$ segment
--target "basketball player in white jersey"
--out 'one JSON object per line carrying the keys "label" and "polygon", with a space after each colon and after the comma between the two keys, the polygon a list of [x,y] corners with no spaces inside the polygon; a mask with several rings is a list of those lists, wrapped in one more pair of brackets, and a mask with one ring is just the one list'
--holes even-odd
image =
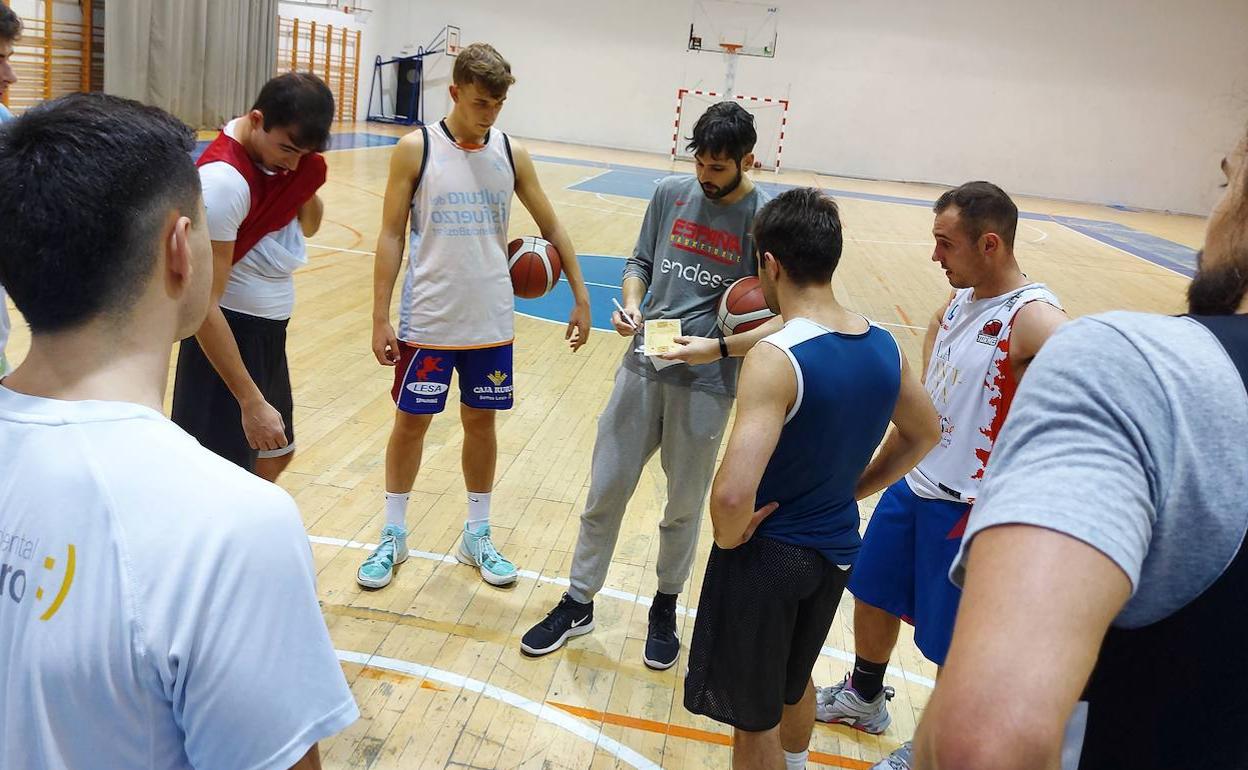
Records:
{"label": "basketball player in white jersey", "polygon": [[[885,491],[873,513],[848,588],[855,597],[854,630],[856,660],[854,670],[840,683],[817,692],[817,717],[823,721],[843,723],[871,733],[884,732],[891,720],[885,703],[894,694],[882,681],[903,618],[914,624],[916,645],[927,659],[942,666],[951,640],[960,590],[947,578],[991,452],[1021,377],[1047,338],[1067,318],[1053,292],[1023,275],[1012,252],[1019,211],[1010,198],[996,184],[969,182],[942,195],[935,204],[933,261],[939,263],[955,291],[947,304],[931,319],[925,340],[925,385],[941,420],[942,440],[912,471]],[[911,748],[908,742],[875,767],[885,770],[909,770]]]}
{"label": "basketball player in white jersey", "polygon": [[[497,455],[495,412],[513,406],[512,352],[514,300],[505,250],[513,191],[532,216],[543,236],[557,248],[575,300],[565,336],[574,352],[586,342],[590,328],[589,299],[573,246],[541,186],[528,151],[493,126],[514,81],[508,62],[489,44],[475,43],[462,49],[454,65],[450,95],[455,105],[445,119],[409,134],[394,148],[375,263],[372,349],[380,364],[396,367],[393,391],[397,414],[386,451],[386,519],[378,546],[359,568],[356,579],[364,587],[379,588],[391,582],[394,565],[407,559],[406,505],[420,466],[424,437],[434,415],[444,410],[452,371],[458,370],[464,438],[462,464],[467,492],[468,515],[456,553],[460,561],[478,568],[484,581],[496,586],[516,581],[516,567],[499,553],[492,542],[489,514]],[[409,214],[411,219],[409,261],[402,292],[397,335],[390,321],[390,303],[401,261]]]}

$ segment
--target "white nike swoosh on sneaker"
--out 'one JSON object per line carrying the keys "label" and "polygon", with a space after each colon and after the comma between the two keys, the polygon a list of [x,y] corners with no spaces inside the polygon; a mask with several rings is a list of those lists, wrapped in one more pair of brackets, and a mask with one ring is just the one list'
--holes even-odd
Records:
{"label": "white nike swoosh on sneaker", "polygon": [[589,619],[589,615],[582,618],[571,623],[570,628],[575,628],[585,624]]}

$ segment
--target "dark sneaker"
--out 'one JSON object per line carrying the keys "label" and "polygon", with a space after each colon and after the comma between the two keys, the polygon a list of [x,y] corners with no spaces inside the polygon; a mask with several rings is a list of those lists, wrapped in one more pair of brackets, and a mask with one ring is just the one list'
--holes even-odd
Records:
{"label": "dark sneaker", "polygon": [[655,670],[665,670],[673,666],[678,658],[680,646],[676,623],[676,595],[658,593],[655,597],[649,612],[649,628],[643,656],[643,660],[646,666]]}
{"label": "dark sneaker", "polygon": [[594,628],[593,611],[593,603],[579,603],[565,593],[560,602],[543,620],[534,626],[522,637],[521,648],[524,653],[531,656],[541,656],[552,652],[563,646],[568,638],[589,633]]}

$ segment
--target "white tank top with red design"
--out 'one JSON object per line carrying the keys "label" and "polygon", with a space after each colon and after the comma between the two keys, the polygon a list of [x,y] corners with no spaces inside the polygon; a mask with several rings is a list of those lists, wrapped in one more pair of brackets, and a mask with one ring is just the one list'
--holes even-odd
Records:
{"label": "white tank top with red design", "polygon": [[942,433],[940,441],[905,478],[915,494],[928,498],[967,502],[974,501],[992,449],[1018,385],[1009,362],[1009,342],[1014,318],[1023,305],[1040,300],[1061,309],[1059,299],[1043,284],[1033,283],[999,296],[976,299],[972,288],[958,290],[942,315],[924,382],[940,418]]}

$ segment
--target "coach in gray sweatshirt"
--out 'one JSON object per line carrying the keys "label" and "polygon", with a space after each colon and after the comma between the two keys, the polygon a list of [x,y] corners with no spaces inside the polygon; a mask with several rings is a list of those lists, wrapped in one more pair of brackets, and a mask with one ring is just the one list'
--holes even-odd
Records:
{"label": "coach in gray sweatshirt", "polygon": [[[735,280],[758,273],[751,229],[754,217],[768,199],[744,173],[752,164],[756,136],[752,116],[734,101],[712,105],[697,121],[689,147],[696,159],[697,177],[674,176],[661,180],[648,206],[634,253],[624,268],[622,310],[612,316],[616,331],[630,339],[608,403],[600,418],[592,462],[590,490],[583,513],[567,592],[558,605],[522,637],[522,651],[534,657],[555,651],[571,637],[593,630],[593,598],[604,584],[626,507],[648,459],[659,449],[667,481],[667,502],[660,528],[657,593],[652,604],[643,661],[650,669],[668,669],[677,660],[676,598],[690,576],[703,508],[714,470],[714,464],[735,395],[739,361],[757,341],[783,326],[778,317],[749,332],[722,338],[716,324],[719,299]],[[640,353],[644,319],[680,319],[682,326],[681,349],[663,360]]]}

